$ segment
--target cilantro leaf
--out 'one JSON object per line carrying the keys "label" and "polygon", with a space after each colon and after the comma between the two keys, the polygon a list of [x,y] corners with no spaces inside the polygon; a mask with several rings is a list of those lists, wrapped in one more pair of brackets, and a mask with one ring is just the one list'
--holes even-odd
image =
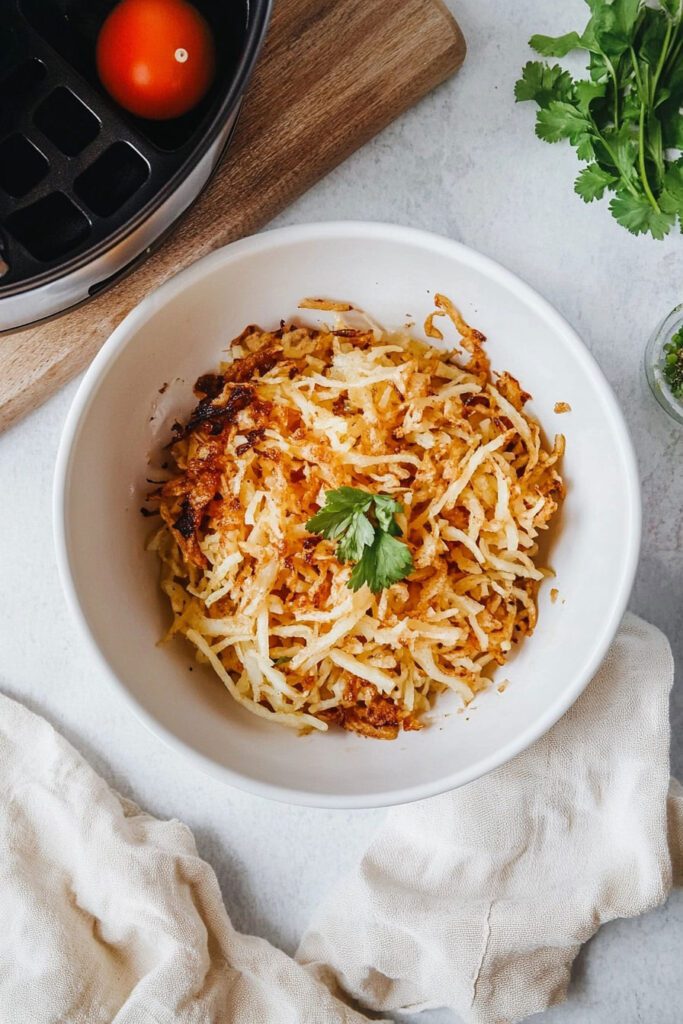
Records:
{"label": "cilantro leaf", "polygon": [[662,126],[657,117],[651,117],[644,128],[643,140],[645,157],[653,162],[653,172],[652,177],[656,188],[661,188],[665,172]]}
{"label": "cilantro leaf", "polygon": [[587,116],[583,114],[572,104],[562,101],[552,101],[546,109],[541,109],[537,116],[536,133],[539,138],[549,142],[556,142],[564,139],[568,139],[575,144],[579,143],[585,135],[590,135],[592,125]]}
{"label": "cilantro leaf", "polygon": [[380,494],[374,496],[374,501],[375,513],[380,528],[388,533],[395,524],[393,518],[395,514],[403,511],[403,506],[389,495],[384,495]]}
{"label": "cilantro leaf", "polygon": [[645,26],[640,43],[638,57],[652,68],[656,68],[661,54],[665,35],[667,31],[668,19],[663,11],[648,8],[645,14]]}
{"label": "cilantro leaf", "polygon": [[414,568],[410,552],[405,542],[395,539],[402,535],[394,515],[403,511],[402,505],[390,495],[371,493],[357,488],[344,487],[326,492],[324,507],[305,524],[309,532],[322,534],[326,539],[337,540],[336,555],[340,562],[356,562],[347,586],[356,591],[366,582],[375,593],[407,576]]}
{"label": "cilantro leaf", "polygon": [[576,49],[587,51],[588,77],[575,82],[559,64],[529,61],[514,89],[517,100],[534,100],[539,107],[535,132],[540,139],[552,143],[567,139],[576,149],[578,158],[588,163],[575,180],[575,191],[586,203],[603,197],[607,190],[618,192],[609,208],[620,224],[635,234],[648,233],[661,240],[679,219],[683,231],[683,207],[679,158],[683,149],[683,0],[586,0],[591,15],[582,32],[576,31],[556,36],[533,35],[529,45],[544,56],[561,58]]}
{"label": "cilantro leaf", "polygon": [[683,61],[679,60],[671,66],[666,76],[665,85],[671,99],[679,103],[683,102]]}
{"label": "cilantro leaf", "polygon": [[564,70],[558,65],[550,66],[539,61],[529,61],[523,69],[522,76],[515,85],[515,97],[517,102],[528,101],[536,101],[540,107],[545,108],[554,100],[567,100],[571,98],[573,85],[570,73]]}
{"label": "cilantro leaf", "polygon": [[675,220],[674,215],[662,210],[656,211],[645,195],[634,195],[626,191],[619,191],[610,203],[610,210],[617,221],[635,235],[649,233],[656,239],[660,240],[664,238],[669,231]]}
{"label": "cilantro leaf", "polygon": [[666,149],[676,149],[683,150],[683,118],[680,112],[680,101],[667,100],[659,112],[659,116],[662,124],[663,134],[663,144]]}
{"label": "cilantro leaf", "polygon": [[325,507],[307,522],[306,528],[309,532],[322,534],[326,539],[336,539],[345,533],[350,527],[355,514],[368,511],[372,503],[372,495],[360,489],[348,487],[342,487],[335,490],[326,492]]}
{"label": "cilantro leaf", "polygon": [[677,214],[683,224],[683,159],[679,159],[676,163],[670,164],[665,174],[663,184],[663,191],[660,198],[660,206],[665,212]]}
{"label": "cilantro leaf", "polygon": [[578,138],[575,144],[576,146],[577,156],[580,160],[591,161],[595,159],[596,154],[594,140],[590,135],[586,134]]}
{"label": "cilantro leaf", "polygon": [[591,0],[592,16],[581,37],[581,45],[593,53],[598,54],[610,61],[618,59],[629,47],[637,30],[643,0]]}
{"label": "cilantro leaf", "polygon": [[606,83],[609,75],[608,59],[602,53],[590,51],[589,55],[588,68],[591,83]]}
{"label": "cilantro leaf", "polygon": [[314,516],[306,522],[306,527],[309,532],[322,534],[327,539],[335,539],[345,532],[352,520],[353,513],[345,514],[341,514],[336,511],[324,508]]}
{"label": "cilantro leaf", "polygon": [[587,115],[594,100],[604,98],[606,91],[606,84],[603,82],[598,82],[581,80],[575,83],[574,91],[576,98],[576,105],[578,110]]}
{"label": "cilantro leaf", "polygon": [[561,36],[553,37],[536,34],[531,37],[529,44],[534,50],[544,56],[563,57],[571,51],[582,47],[582,43],[581,38],[577,32],[571,32]]}
{"label": "cilantro leaf", "polygon": [[682,0],[660,0],[662,8],[665,10],[672,19],[680,21],[683,14],[682,6]]}
{"label": "cilantro leaf", "polygon": [[628,42],[630,43],[630,37],[636,29],[639,16],[642,9],[642,0],[613,0],[612,7],[620,31],[629,36]]}
{"label": "cilantro leaf", "polygon": [[366,583],[374,594],[407,577],[413,570],[413,562],[411,554],[406,545],[388,533],[377,530],[372,546],[366,548],[361,559],[357,563],[352,572],[348,585],[354,591],[358,590]]}
{"label": "cilantro leaf", "polygon": [[326,492],[326,499],[325,508],[337,512],[352,512],[360,509],[366,511],[370,506],[373,499],[373,495],[361,489],[345,486]]}
{"label": "cilantro leaf", "polygon": [[638,143],[627,124],[617,131],[603,131],[603,137],[610,153],[613,157],[615,166],[625,180],[632,180],[636,178],[635,162],[638,155]]}
{"label": "cilantro leaf", "polygon": [[575,191],[587,204],[602,197],[606,189],[617,183],[618,178],[594,162],[583,169],[576,180],[575,185]]}
{"label": "cilantro leaf", "polygon": [[338,543],[336,553],[341,562],[358,561],[362,556],[365,548],[372,544],[375,534],[374,528],[367,517],[363,512],[357,511],[352,516],[343,536]]}

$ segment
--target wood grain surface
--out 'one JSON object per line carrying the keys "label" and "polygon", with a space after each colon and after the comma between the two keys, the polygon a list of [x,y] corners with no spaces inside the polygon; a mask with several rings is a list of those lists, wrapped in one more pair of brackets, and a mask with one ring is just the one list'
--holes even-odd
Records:
{"label": "wood grain surface", "polygon": [[254,75],[231,146],[211,183],[163,245],[131,274],[108,291],[60,317],[20,331],[0,335],[0,430],[7,427],[84,369],[115,326],[154,287],[205,254],[260,227],[417,100],[460,67],[466,52],[462,33],[441,0],[277,0],[264,52]]}

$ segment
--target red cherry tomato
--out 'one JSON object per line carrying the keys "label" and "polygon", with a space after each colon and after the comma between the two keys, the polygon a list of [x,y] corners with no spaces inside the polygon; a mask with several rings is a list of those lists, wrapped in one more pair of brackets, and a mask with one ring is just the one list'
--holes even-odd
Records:
{"label": "red cherry tomato", "polygon": [[111,12],[101,28],[97,43],[97,67],[102,84],[117,103],[130,112],[142,118],[160,120],[175,118],[192,109],[208,91],[215,73],[215,47],[209,26],[197,9],[185,0],[123,0]]}

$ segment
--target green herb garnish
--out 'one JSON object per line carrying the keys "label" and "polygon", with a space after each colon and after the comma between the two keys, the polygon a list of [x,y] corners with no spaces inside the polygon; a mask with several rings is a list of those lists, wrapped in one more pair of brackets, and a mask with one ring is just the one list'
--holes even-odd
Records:
{"label": "green herb garnish", "polygon": [[603,197],[606,191],[614,194],[609,207],[617,221],[634,234],[647,233],[661,240],[678,220],[683,230],[683,157],[668,159],[670,150],[683,151],[683,0],[658,0],[653,6],[643,0],[586,0],[592,14],[583,34],[573,32],[557,37],[534,35],[529,45],[545,57],[563,57],[572,50],[587,50],[589,78],[576,81],[563,67],[538,61],[528,62],[514,90],[517,101],[533,100],[539,105],[535,131],[540,139],[551,142],[567,139],[577,150],[578,159],[588,162],[575,181],[575,191],[586,203]]}
{"label": "green herb garnish", "polygon": [[664,345],[663,352],[662,372],[672,394],[678,401],[683,401],[683,326],[673,335],[668,343]]}
{"label": "green herb garnish", "polygon": [[389,495],[371,493],[358,488],[342,487],[335,490],[326,491],[324,507],[306,523],[306,530],[337,542],[336,555],[341,562],[356,562],[347,585],[355,592],[366,583],[375,594],[406,577],[413,571],[412,557],[406,543],[397,539],[403,534],[395,519],[395,515],[403,511],[402,505]]}

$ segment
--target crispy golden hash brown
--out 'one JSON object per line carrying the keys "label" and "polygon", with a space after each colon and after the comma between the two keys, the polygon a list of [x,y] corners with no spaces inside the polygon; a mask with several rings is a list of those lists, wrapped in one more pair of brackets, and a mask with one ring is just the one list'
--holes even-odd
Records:
{"label": "crispy golden hash brown", "polygon": [[[172,445],[173,475],[154,495],[164,523],[151,542],[163,562],[162,585],[175,615],[169,635],[183,634],[196,648],[199,659],[210,664],[236,700],[258,715],[299,728],[326,729],[331,722],[370,737],[395,738],[400,729],[418,729],[436,694],[452,688],[466,703],[487,684],[490,668],[504,663],[514,643],[533,631],[536,620],[536,593],[545,572],[535,564],[538,531],[547,528],[564,494],[557,467],[565,442],[560,435],[547,451],[538,425],[523,409],[529,397],[510,374],[492,375],[480,333],[467,325],[446,297],[436,296],[436,310],[424,324],[427,336],[442,340],[434,319],[447,316],[459,331],[463,351],[438,349],[403,333],[384,333],[345,304],[308,300],[304,308],[336,310],[344,322],[322,329],[283,322],[275,332],[249,325],[231,345],[232,361],[196,381],[198,404]],[[415,564],[411,576],[375,595],[365,585],[355,593],[346,586],[353,566],[337,561],[334,542],[307,533],[306,524],[324,502],[325,491],[348,486],[397,497],[405,511],[397,517]]]}

